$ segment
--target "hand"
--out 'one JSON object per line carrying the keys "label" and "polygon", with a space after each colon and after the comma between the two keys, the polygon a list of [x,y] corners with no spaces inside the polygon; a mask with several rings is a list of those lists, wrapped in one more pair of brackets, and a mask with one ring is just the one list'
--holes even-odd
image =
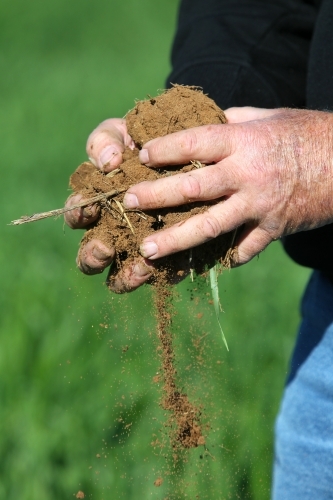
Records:
{"label": "hand", "polygon": [[[134,148],[134,144],[127,132],[126,123],[124,119],[109,119],[101,123],[88,138],[86,149],[90,160],[96,167],[106,172],[113,170],[121,164],[125,146]],[[119,271],[116,267],[111,269],[107,280],[109,288],[118,293],[134,290],[150,278],[152,273],[152,266],[147,259],[139,258],[133,265]],[[80,248],[77,257],[77,265],[84,274],[95,274],[100,273],[113,262],[115,255],[115,248],[109,248],[99,240],[93,239]],[[99,215],[99,206],[95,204],[84,208],[73,209],[65,214],[65,221],[72,229],[84,228],[96,220]],[[83,200],[82,195],[74,194],[66,201],[66,206],[72,206]]]}
{"label": "hand", "polygon": [[194,216],[182,223],[148,236],[141,245],[141,252],[143,256],[152,260],[199,245],[219,235],[237,229],[238,264],[246,263],[265,248],[270,242],[288,234],[311,229],[333,221],[333,114],[324,112],[286,109],[268,110],[252,108],[230,108],[226,113],[229,123],[225,125],[209,125],[179,132],[147,142],[140,152],[141,162],[151,167],[182,164],[197,160],[210,166],[150,182],[144,182],[130,188],[125,195],[124,202],[127,209],[138,208],[142,210],[163,207],[179,206],[190,201],[218,200],[203,214]]}

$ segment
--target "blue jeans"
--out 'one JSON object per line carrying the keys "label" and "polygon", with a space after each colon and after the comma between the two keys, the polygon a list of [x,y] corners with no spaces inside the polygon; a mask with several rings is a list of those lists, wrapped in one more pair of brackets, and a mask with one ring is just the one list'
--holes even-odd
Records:
{"label": "blue jeans", "polygon": [[333,284],[319,272],[315,271],[310,280],[302,302],[302,320],[292,360],[290,373],[276,424],[276,443],[272,500],[333,500]]}

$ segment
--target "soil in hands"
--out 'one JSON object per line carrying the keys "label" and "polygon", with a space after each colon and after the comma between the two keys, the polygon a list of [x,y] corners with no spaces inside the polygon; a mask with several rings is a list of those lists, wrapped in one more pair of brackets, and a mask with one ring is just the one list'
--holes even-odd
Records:
{"label": "soil in hands", "polygon": [[[125,210],[122,204],[123,192],[131,186],[140,182],[191,171],[206,167],[194,158],[190,164],[154,169],[141,164],[138,159],[139,151],[148,140],[171,133],[189,128],[207,124],[226,124],[226,117],[221,109],[199,89],[194,87],[176,86],[156,97],[137,102],[135,107],[126,116],[128,130],[136,146],[134,150],[126,149],[123,155],[123,162],[118,169],[107,174],[95,168],[92,163],[86,162],[79,166],[70,179],[70,186],[75,193],[81,193],[85,199],[115,190],[123,191],[118,196],[101,201],[100,206],[100,215],[97,221],[89,227],[83,238],[83,244],[96,237],[108,246],[116,248],[116,258],[107,278],[107,283],[111,285],[118,271],[124,266],[128,267],[139,255],[139,246],[143,238],[152,233],[182,222],[194,215],[204,211],[213,203],[223,203],[223,199],[214,202],[190,203],[174,208],[152,210],[143,212],[139,210]],[[231,255],[232,235],[228,233],[198,247],[161,259],[157,262],[151,282],[155,289],[154,297],[157,320],[158,348],[160,355],[164,381],[161,405],[168,412],[169,417],[168,424],[173,448],[191,448],[205,444],[200,417],[201,411],[199,407],[190,402],[177,377],[177,370],[172,340],[172,289],[168,283],[178,280],[190,272],[201,274],[218,261],[227,265]]]}

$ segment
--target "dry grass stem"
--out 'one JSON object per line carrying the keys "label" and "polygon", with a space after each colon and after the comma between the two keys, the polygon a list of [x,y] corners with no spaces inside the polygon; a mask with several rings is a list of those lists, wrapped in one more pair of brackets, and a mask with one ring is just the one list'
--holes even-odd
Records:
{"label": "dry grass stem", "polygon": [[121,213],[123,218],[124,218],[128,225],[132,233],[135,234],[133,227],[128,218],[122,204],[117,200],[114,200],[114,201],[117,205]]}
{"label": "dry grass stem", "polygon": [[119,211],[112,207],[110,200],[107,200],[105,204],[105,207],[109,213],[113,216],[114,219],[122,221],[122,216],[119,212]]}
{"label": "dry grass stem", "polygon": [[143,212],[142,212],[138,210],[126,210],[127,213],[135,213],[141,218],[145,220],[147,220],[147,218],[148,217],[144,216]]}
{"label": "dry grass stem", "polygon": [[120,172],[121,172],[121,169],[119,168],[117,169],[116,169],[112,171],[107,174],[106,173],[106,177],[111,178],[113,177]]}
{"label": "dry grass stem", "polygon": [[127,190],[125,189],[120,189],[118,190],[114,190],[106,193],[102,193],[91,198],[71,206],[40,213],[33,214],[29,216],[23,216],[19,219],[13,221],[8,225],[18,225],[26,223],[41,220],[50,217],[56,217],[74,209],[84,207],[113,197]]}
{"label": "dry grass stem", "polygon": [[206,165],[203,164],[199,161],[196,160],[192,161],[191,159],[191,163],[193,167],[198,168],[202,168]]}

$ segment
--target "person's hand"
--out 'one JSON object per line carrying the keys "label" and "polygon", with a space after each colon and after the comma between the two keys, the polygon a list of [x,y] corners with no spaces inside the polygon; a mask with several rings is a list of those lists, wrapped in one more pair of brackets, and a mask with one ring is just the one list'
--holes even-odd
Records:
{"label": "person's hand", "polygon": [[146,181],[130,188],[123,199],[127,209],[148,209],[178,206],[192,201],[219,200],[204,213],[194,216],[179,224],[146,237],[141,246],[141,255],[152,260],[199,245],[219,235],[237,229],[238,264],[246,263],[265,248],[270,242],[288,234],[310,229],[333,222],[333,114],[323,112],[285,109],[269,110],[250,108],[230,108],[226,113],[229,123],[225,125],[209,125],[179,132],[149,141],[140,152],[140,161],[150,167],[183,164],[196,160],[210,166],[150,182]]}
{"label": "person's hand", "polygon": [[[127,131],[125,119],[109,119],[101,123],[88,138],[86,149],[90,160],[95,166],[105,172],[110,172],[121,164],[125,146],[134,148],[134,144]],[[147,259],[139,258],[135,263],[128,267],[118,271],[116,267],[112,267],[107,279],[109,288],[118,293],[134,290],[150,278],[152,271],[152,266]],[[99,273],[112,264],[115,256],[115,249],[108,247],[97,239],[93,239],[80,248],[77,257],[77,265],[84,274],[95,274]],[[84,228],[96,220],[99,215],[99,206],[95,204],[87,207],[74,209],[65,214],[65,221],[71,228],[76,229]],[[72,206],[84,200],[80,194],[74,194],[66,201],[66,206]]]}

